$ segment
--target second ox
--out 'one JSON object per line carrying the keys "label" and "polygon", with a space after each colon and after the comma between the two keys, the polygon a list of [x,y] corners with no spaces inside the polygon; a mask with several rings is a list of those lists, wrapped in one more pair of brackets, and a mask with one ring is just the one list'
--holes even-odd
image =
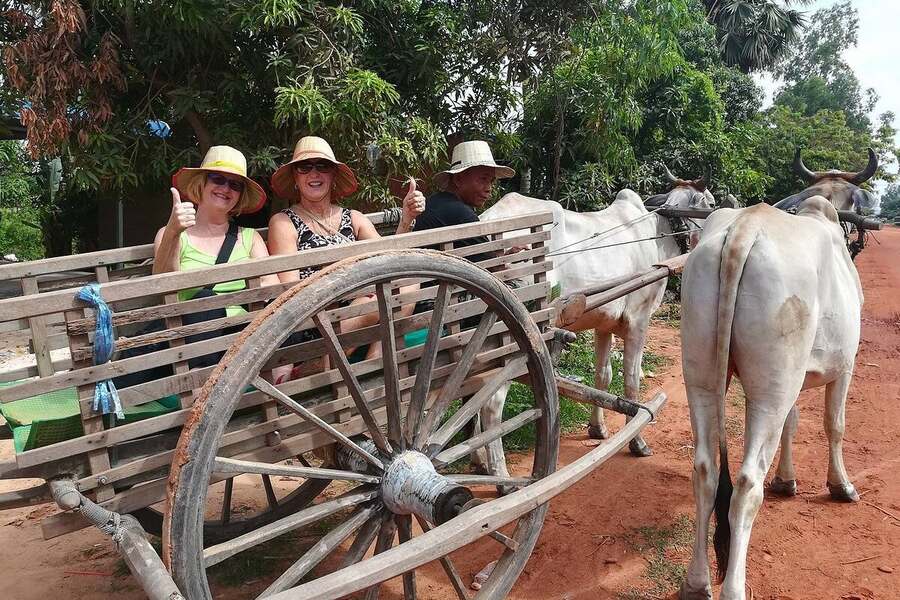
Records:
{"label": "second ox", "polygon": [[[482,220],[500,219],[537,212],[550,211],[554,216],[549,256],[555,265],[549,275],[551,285],[560,287],[562,295],[609,282],[622,280],[683,253],[678,237],[696,237],[696,227],[691,223],[685,224],[685,231],[675,231],[669,219],[650,212],[635,192],[626,189],[618,193],[613,203],[602,211],[579,213],[564,209],[559,203],[532,198],[515,193],[508,194],[481,215]],[[664,280],[641,288],[624,297],[587,312],[566,328],[575,331],[593,330],[595,349],[595,387],[605,391],[613,378],[610,356],[614,334],[624,341],[623,366],[625,399],[640,401],[641,360],[651,315],[661,304],[666,285]],[[713,198],[701,180],[687,181],[675,178],[666,170],[667,176],[674,187],[669,193],[658,198],[657,204],[683,208],[712,208]],[[508,386],[502,389],[481,413],[487,429],[500,420]],[[588,434],[594,438],[604,438],[609,435],[602,409],[593,408]],[[489,451],[490,468],[497,476],[507,473],[498,442]],[[630,442],[630,451],[636,456],[649,456],[653,452],[640,436]]]}

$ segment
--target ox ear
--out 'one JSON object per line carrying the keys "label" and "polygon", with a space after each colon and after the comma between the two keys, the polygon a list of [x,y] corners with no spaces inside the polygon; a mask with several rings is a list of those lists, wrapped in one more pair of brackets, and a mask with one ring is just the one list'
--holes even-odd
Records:
{"label": "ox ear", "polygon": [[777,208],[787,211],[794,209],[804,200],[816,194],[812,190],[806,189],[796,194],[786,197],[774,205]]}
{"label": "ox ear", "polygon": [[871,193],[861,188],[855,188],[852,193],[851,196],[854,212],[861,214],[869,214],[875,205],[875,199]]}
{"label": "ox ear", "polygon": [[649,197],[645,202],[645,206],[655,208],[659,207],[665,204],[668,198],[668,194],[658,194]]}

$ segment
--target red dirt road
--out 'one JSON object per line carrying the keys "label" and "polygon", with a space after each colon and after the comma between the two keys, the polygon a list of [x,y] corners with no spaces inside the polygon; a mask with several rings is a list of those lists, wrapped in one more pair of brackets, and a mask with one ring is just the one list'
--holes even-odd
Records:
{"label": "red dirt road", "polygon": [[[767,498],[756,521],[751,542],[748,581],[756,600],[900,600],[900,373],[900,229],[892,227],[877,234],[882,245],[872,242],[857,262],[866,297],[857,370],[847,403],[847,429],[844,446],[846,466],[863,499],[854,506],[830,502],[825,486],[827,446],[822,426],[822,392],[817,389],[800,396],[801,422],[796,438],[795,457],[800,494],[794,499]],[[622,453],[592,475],[552,501],[550,512],[534,554],[511,595],[518,600],[581,600],[673,598],[665,593],[666,577],[689,561],[690,548],[682,536],[662,536],[661,552],[646,549],[648,532],[665,530],[694,516],[690,481],[692,449],[686,398],[682,384],[677,330],[658,324],[651,333],[650,348],[673,359],[668,369],[648,381],[649,392],[662,385],[670,399],[659,420],[645,431],[655,456],[639,460]],[[53,597],[95,600],[106,598],[136,599],[145,597],[130,576],[117,570],[118,559],[108,538],[91,529],[48,541],[41,540],[38,517],[53,510],[48,506],[0,513],[0,559],[5,575],[0,597],[15,600],[46,600]],[[421,578],[420,597],[454,598],[442,573]],[[729,402],[732,472],[741,457],[741,412]],[[563,440],[559,460],[565,465],[589,450],[582,435],[573,435]],[[609,423],[616,428],[620,423],[612,416]],[[462,574],[470,582],[473,572]]]}

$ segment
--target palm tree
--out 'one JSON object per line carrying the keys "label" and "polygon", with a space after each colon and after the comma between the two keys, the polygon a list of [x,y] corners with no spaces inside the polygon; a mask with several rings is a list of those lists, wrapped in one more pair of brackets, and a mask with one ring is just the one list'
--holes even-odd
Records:
{"label": "palm tree", "polygon": [[704,0],[709,22],[716,26],[719,46],[726,63],[739,68],[746,73],[772,68],[798,38],[799,34],[805,23],[803,12],[788,8],[789,4],[807,4],[811,0],[799,0],[780,3],[770,0]]}

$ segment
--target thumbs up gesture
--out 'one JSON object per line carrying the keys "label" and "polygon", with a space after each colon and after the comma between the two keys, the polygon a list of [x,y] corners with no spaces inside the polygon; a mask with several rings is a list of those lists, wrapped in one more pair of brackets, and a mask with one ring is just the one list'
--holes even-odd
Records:
{"label": "thumbs up gesture", "polygon": [[403,201],[401,222],[411,223],[415,218],[425,210],[425,198],[423,194],[417,190],[415,179],[412,177],[408,177],[409,189]]}
{"label": "thumbs up gesture", "polygon": [[193,204],[189,202],[182,202],[180,195],[177,189],[173,187],[170,189],[172,196],[172,208],[167,227],[179,233],[196,224],[196,212]]}

